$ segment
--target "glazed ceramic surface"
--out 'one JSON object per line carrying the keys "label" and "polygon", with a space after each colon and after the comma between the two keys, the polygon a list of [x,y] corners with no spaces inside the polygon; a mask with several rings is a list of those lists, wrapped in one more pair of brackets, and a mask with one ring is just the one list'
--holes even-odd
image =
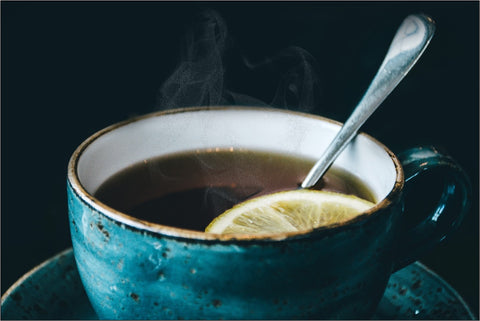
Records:
{"label": "glazed ceramic surface", "polygon": [[[25,320],[29,319],[88,320],[98,319],[84,291],[77,269],[72,250],[68,249],[35,268],[20,279],[7,291],[2,299],[1,313],[2,319],[10,320],[15,319]],[[387,288],[373,317],[375,319],[419,320],[450,319],[463,320],[478,319],[457,292],[440,277],[420,263],[417,262],[391,275]]]}
{"label": "glazed ceramic surface", "polygon": [[352,223],[347,227],[291,238],[287,241],[269,240],[251,241],[199,240],[167,236],[139,230],[114,221],[90,209],[70,191],[70,201],[73,243],[80,274],[94,308],[103,319],[132,318],[236,319],[287,318],[342,318],[367,317],[373,312],[383,292],[392,268],[392,244],[394,232],[393,227],[400,211],[396,209],[380,213],[366,222]]}
{"label": "glazed ceramic surface", "polygon": [[[448,222],[437,227],[420,225],[400,231],[403,203],[404,172],[398,158],[384,146],[365,134],[358,136],[337,160],[336,165],[361,178],[378,199],[377,205],[362,215],[344,224],[308,231],[267,235],[256,238],[246,235],[222,236],[158,225],[132,218],[101,203],[92,196],[99,185],[113,174],[134,163],[151,157],[180,151],[213,148],[245,148],[290,153],[310,158],[318,156],[338,130],[339,124],[320,117],[270,109],[250,108],[186,109],[154,114],[113,126],[94,135],[78,148],[71,159],[67,186],[70,224],[74,251],[80,275],[93,307],[102,319],[213,319],[368,318],[373,314],[382,296],[392,271],[410,262],[416,257],[407,250],[434,244],[459,223],[468,203],[468,182],[455,163],[432,149],[417,149],[407,152],[403,158],[408,179],[433,167],[441,167],[453,177],[444,185],[458,188],[447,189],[434,214],[437,221]],[[432,221],[428,214],[424,221]]]}

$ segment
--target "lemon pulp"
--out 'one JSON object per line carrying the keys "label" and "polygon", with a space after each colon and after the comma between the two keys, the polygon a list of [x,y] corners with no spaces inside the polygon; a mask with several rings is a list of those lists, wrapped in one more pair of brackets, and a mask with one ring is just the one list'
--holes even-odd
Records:
{"label": "lemon pulp", "polygon": [[341,223],[353,218],[375,205],[375,204],[355,196],[332,192],[312,190],[296,190],[275,193],[251,199],[237,205],[218,216],[207,227],[204,232],[220,234],[234,234],[238,233],[249,234],[292,232],[311,229],[336,223]]}

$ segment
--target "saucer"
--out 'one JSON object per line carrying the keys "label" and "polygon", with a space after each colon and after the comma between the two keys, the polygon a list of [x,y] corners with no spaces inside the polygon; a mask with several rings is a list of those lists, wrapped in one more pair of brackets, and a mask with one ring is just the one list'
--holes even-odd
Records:
{"label": "saucer", "polygon": [[[79,276],[71,248],[60,253],[36,267],[22,277],[2,296],[1,307],[1,319],[80,319],[84,320],[98,319],[88,300]],[[474,314],[457,292],[444,280],[421,263],[416,262],[391,275],[384,295],[373,318],[378,319],[444,319],[466,319],[471,320],[476,318]]]}

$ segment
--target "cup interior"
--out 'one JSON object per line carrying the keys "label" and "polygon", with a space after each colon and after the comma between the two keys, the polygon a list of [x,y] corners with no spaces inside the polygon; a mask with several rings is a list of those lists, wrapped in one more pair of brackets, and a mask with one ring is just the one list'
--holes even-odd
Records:
{"label": "cup interior", "polygon": [[[73,157],[73,174],[86,192],[93,196],[102,183],[118,172],[134,164],[153,157],[186,151],[221,148],[259,150],[292,154],[314,160],[318,159],[340,128],[341,124],[321,117],[276,109],[232,107],[220,107],[177,110],[152,114],[111,126],[93,135],[78,148]],[[398,160],[386,147],[368,135],[361,133],[353,140],[337,159],[334,165],[361,179],[364,184],[369,188],[378,202],[385,198],[393,189],[398,178]]]}

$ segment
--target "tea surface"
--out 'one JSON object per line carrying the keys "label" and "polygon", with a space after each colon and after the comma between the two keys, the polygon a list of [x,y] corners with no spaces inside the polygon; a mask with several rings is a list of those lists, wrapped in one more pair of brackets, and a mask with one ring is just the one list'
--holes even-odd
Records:
{"label": "tea surface", "polygon": [[[252,197],[284,190],[296,189],[301,183],[314,163],[314,160],[284,154],[247,150],[213,149],[188,152],[154,158],[133,165],[111,177],[99,187],[95,195],[100,201],[117,210],[140,219],[160,224],[202,231],[217,216],[238,203]],[[375,203],[374,195],[359,179],[343,170],[332,167],[316,185],[315,189],[351,194]]]}

